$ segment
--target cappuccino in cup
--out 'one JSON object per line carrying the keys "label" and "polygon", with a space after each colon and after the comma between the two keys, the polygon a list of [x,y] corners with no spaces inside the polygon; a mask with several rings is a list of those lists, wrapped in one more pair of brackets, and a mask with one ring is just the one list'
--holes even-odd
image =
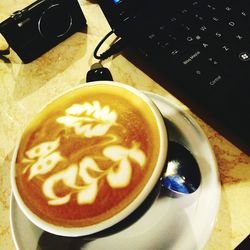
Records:
{"label": "cappuccino in cup", "polygon": [[12,164],[11,181],[14,195],[20,207],[28,218],[35,224],[44,230],[55,234],[67,236],[79,236],[94,233],[111,226],[125,218],[143,202],[158,181],[164,166],[167,150],[167,136],[164,123],[159,112],[153,103],[141,92],[127,85],[113,82],[93,82],[73,89],[55,99],[43,108],[31,122],[24,132],[16,149]]}

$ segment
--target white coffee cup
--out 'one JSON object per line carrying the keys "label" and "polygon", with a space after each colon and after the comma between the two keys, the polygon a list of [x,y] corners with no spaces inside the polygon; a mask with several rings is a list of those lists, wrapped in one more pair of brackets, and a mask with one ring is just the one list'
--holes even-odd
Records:
{"label": "white coffee cup", "polygon": [[[128,85],[116,82],[101,81],[89,83],[73,88],[66,92],[58,96],[47,104],[36,116],[31,123],[26,129],[16,146],[11,165],[11,184],[13,193],[18,205],[27,218],[38,227],[53,234],[64,236],[82,236],[92,234],[108,228],[123,220],[139,207],[148,196],[159,181],[165,164],[168,146],[168,137],[165,125],[161,114],[153,102],[142,92]],[[41,157],[41,149],[49,153],[48,149],[41,148],[49,141],[47,139],[39,144],[39,151],[34,143],[30,148],[26,145],[33,144],[32,138],[39,134],[38,126],[43,126],[54,114],[55,108],[60,112],[66,112],[64,116],[59,116],[55,121],[61,126],[67,127],[64,131],[70,131],[74,136],[79,135],[82,141],[96,138],[103,134],[99,130],[89,131],[85,130],[81,127],[67,123],[70,118],[75,121],[84,120],[79,114],[86,111],[83,107],[89,106],[91,107],[98,104],[93,102],[92,106],[90,101],[86,101],[79,102],[79,96],[87,94],[83,99],[88,98],[95,94],[97,97],[97,90],[104,95],[110,94],[116,96],[110,100],[110,109],[102,105],[98,108],[106,114],[109,113],[109,117],[113,122],[110,126],[106,125],[106,131],[112,130],[112,124],[115,130],[118,122],[119,112],[115,114],[115,107],[111,105],[116,102],[116,98],[120,98],[125,97],[126,101],[133,103],[131,107],[138,105],[142,105],[143,109],[146,107],[152,123],[156,127],[158,131],[151,134],[156,133],[159,139],[157,155],[155,157],[154,166],[142,187],[135,197],[119,211],[104,219],[88,225],[61,225],[50,221],[44,218],[34,210],[39,209],[39,202],[32,199],[32,195],[37,192],[31,188],[31,183],[35,180],[37,184],[41,179],[45,178],[41,188],[45,192],[42,197],[46,197],[50,205],[46,205],[44,211],[51,206],[56,211],[57,207],[69,205],[64,200],[70,200],[73,196],[77,194],[77,201],[83,201],[83,205],[90,206],[94,206],[94,202],[86,204],[92,199],[92,194],[87,198],[86,192],[82,197],[78,192],[79,184],[76,184],[75,180],[68,178],[70,174],[75,168],[74,164],[69,165],[65,164],[63,171],[57,166],[64,162],[65,156],[60,159],[58,151],[51,153],[49,156],[53,154],[56,158],[46,158],[48,154]],[[149,152],[145,153],[146,157],[143,156],[143,150],[134,141],[131,145],[137,145],[125,150],[125,146],[120,146],[112,143],[102,151],[105,156],[116,163],[119,159],[119,172],[122,164],[133,165],[131,177],[127,179],[127,186],[124,180],[121,181],[123,186],[121,188],[114,170],[109,170],[105,176],[105,183],[108,182],[116,192],[128,187],[132,181],[134,170],[134,165],[147,166],[147,159],[151,157]],[[74,192],[71,196],[68,194],[59,198],[52,189],[59,183],[58,179],[67,184],[71,189],[74,183]],[[57,167],[59,172],[54,172],[50,176],[50,172],[45,172],[49,165],[44,164],[45,159],[55,160],[57,165],[50,171],[54,171]],[[86,170],[82,176],[84,185],[89,187],[93,184],[86,183],[94,178],[99,178],[98,182],[102,177],[94,177],[88,171],[86,176]],[[62,141],[61,137],[49,145],[53,149],[58,141]],[[84,156],[83,160],[79,164],[81,170],[87,157]],[[61,109],[61,106],[66,105],[67,101],[71,104],[65,109]],[[42,171],[40,172],[38,164],[39,161],[42,162]],[[50,111],[52,115],[48,116],[47,120],[43,120]],[[96,172],[105,171],[98,169],[96,164]],[[45,138],[48,134],[41,132]],[[76,102],[71,102],[74,96]],[[151,142],[146,142],[149,148]],[[35,209],[29,207],[38,205]],[[111,151],[116,148],[119,151]],[[25,187],[30,185],[26,191]],[[142,119],[150,119],[148,118],[142,117]],[[23,192],[20,187],[24,187]],[[95,197],[99,197],[97,192]],[[117,158],[124,154],[120,159]],[[31,200],[29,205],[26,203]],[[135,157],[141,157],[140,160]],[[142,158],[146,162],[144,164]],[[142,130],[144,130],[143,123]],[[83,134],[77,134],[78,132]],[[128,160],[131,160],[130,164]]]}

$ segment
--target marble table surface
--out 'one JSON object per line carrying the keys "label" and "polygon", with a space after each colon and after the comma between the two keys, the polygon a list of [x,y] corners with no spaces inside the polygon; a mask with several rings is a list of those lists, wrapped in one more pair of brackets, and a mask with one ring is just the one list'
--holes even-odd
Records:
{"label": "marble table surface", "polygon": [[[80,4],[88,22],[88,27],[85,32],[77,33],[72,36],[30,64],[22,64],[18,56],[11,50],[9,57],[11,63],[0,62],[0,171],[0,249],[11,250],[15,249],[11,235],[9,217],[9,206],[11,190],[10,183],[10,162],[15,144],[22,131],[32,117],[42,106],[56,95],[80,83],[84,83],[87,72],[92,64],[96,62],[93,56],[93,51],[98,42],[110,29],[108,24],[96,1],[79,0]],[[250,232],[250,201],[249,197],[250,191],[250,157],[226,139],[196,115],[192,111],[159,85],[155,80],[151,78],[121,54],[104,61],[103,65],[111,70],[115,80],[129,84],[139,89],[153,92],[161,95],[181,106],[195,119],[204,131],[214,151],[218,164],[222,190],[220,207],[213,232],[206,246],[206,250],[217,249],[223,250],[234,249]],[[24,7],[32,2],[31,0],[0,0],[0,21],[6,19],[13,12]],[[0,50],[7,46],[5,40],[0,36]]]}

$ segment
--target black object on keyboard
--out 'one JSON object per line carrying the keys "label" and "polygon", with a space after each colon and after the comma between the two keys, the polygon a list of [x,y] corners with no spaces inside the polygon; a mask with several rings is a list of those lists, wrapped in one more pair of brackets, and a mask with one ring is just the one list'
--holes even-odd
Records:
{"label": "black object on keyboard", "polygon": [[159,83],[179,98],[208,123],[213,126],[249,155],[250,149],[250,20],[250,2],[243,0],[176,0],[172,1],[164,0],[153,1],[145,0],[100,0],[99,3],[110,25],[118,36],[127,41],[130,47],[139,52],[137,57],[147,58],[148,64],[157,74],[165,76],[165,81]]}

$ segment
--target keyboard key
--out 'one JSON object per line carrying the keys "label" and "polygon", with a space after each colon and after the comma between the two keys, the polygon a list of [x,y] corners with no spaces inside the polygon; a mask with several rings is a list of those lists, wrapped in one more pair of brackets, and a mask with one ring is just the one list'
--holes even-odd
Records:
{"label": "keyboard key", "polygon": [[244,52],[240,52],[239,54],[239,58],[241,61],[246,62],[250,60],[250,53],[245,51]]}

